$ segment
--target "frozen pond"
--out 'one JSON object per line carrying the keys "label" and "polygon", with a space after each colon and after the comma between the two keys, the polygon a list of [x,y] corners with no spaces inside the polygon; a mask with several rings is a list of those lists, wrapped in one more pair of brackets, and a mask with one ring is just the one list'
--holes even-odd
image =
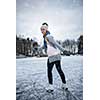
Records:
{"label": "frozen pond", "polygon": [[[31,58],[16,59],[16,100],[76,100],[76,99],[72,97],[69,93],[65,93],[60,89],[61,87],[61,80],[59,75],[54,66],[53,71],[53,81],[55,89],[53,94],[47,94],[45,91],[45,87],[46,87],[48,82],[47,77],[47,67],[46,65],[47,57],[43,57],[39,58],[35,57],[29,57]],[[83,56],[63,56],[61,62],[62,68],[65,74],[68,86],[69,91],[79,100],[83,100]]]}

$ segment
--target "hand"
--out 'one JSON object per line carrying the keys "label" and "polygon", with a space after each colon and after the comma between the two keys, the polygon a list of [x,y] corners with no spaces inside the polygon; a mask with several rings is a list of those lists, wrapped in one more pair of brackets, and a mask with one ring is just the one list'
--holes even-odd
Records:
{"label": "hand", "polygon": [[66,50],[64,50],[63,53],[64,55],[69,56],[70,56],[70,52],[69,52]]}

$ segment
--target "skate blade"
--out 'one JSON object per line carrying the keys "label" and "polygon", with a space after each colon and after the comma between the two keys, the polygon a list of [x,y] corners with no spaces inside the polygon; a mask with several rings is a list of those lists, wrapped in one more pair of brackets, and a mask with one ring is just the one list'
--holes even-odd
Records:
{"label": "skate blade", "polygon": [[52,90],[45,90],[49,93],[52,93],[54,91]]}
{"label": "skate blade", "polygon": [[63,90],[68,91],[68,88],[62,88]]}

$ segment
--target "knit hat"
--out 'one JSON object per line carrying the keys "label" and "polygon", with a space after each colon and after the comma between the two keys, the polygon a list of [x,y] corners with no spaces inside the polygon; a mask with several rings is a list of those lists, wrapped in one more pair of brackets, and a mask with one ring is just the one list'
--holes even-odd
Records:
{"label": "knit hat", "polygon": [[46,24],[42,24],[41,29],[45,29],[48,30],[48,25]]}

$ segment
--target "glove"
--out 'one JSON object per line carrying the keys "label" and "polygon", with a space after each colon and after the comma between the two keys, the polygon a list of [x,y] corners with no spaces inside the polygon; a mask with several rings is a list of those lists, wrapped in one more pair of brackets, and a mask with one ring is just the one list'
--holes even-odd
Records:
{"label": "glove", "polygon": [[68,51],[64,50],[63,53],[64,55],[69,56],[70,56],[70,53]]}

